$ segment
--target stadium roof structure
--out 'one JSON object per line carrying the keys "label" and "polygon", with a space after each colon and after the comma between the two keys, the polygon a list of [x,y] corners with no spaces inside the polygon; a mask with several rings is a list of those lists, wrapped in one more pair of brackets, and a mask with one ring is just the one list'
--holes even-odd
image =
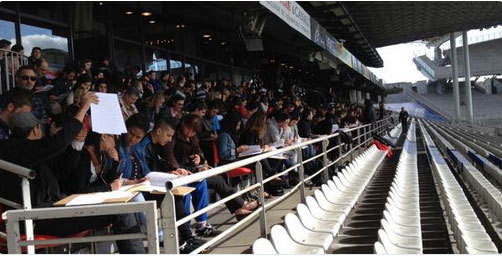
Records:
{"label": "stadium roof structure", "polygon": [[381,67],[384,63],[374,48],[440,36],[452,32],[474,29],[487,28],[502,24],[502,2],[473,1],[467,2],[454,1],[450,2],[442,1],[431,1],[415,2],[409,1],[397,2],[369,1],[350,1],[346,2],[336,1],[310,1],[306,2],[299,2],[305,10],[338,39],[345,39],[344,46],[365,65],[375,67]]}

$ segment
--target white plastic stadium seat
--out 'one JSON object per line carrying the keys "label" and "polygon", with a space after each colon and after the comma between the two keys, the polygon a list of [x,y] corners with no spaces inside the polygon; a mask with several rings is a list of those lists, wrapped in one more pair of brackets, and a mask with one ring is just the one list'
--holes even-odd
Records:
{"label": "white plastic stadium seat", "polygon": [[385,249],[383,245],[379,242],[378,241],[374,243],[374,254],[388,254]]}
{"label": "white plastic stadium seat", "polygon": [[260,238],[254,241],[252,248],[254,254],[264,255],[277,254],[277,252],[270,241],[268,239],[262,238]]}
{"label": "white plastic stadium seat", "polygon": [[310,211],[306,205],[302,204],[298,204],[296,209],[299,217],[302,223],[307,229],[318,232],[323,232],[328,233],[335,237],[340,228],[340,223],[327,221],[322,221],[317,219],[313,217]]}
{"label": "white plastic stadium seat", "polygon": [[288,213],[285,217],[285,225],[288,232],[291,238],[295,241],[301,244],[321,247],[324,251],[328,250],[328,249],[333,241],[333,235],[326,233],[316,232],[306,229],[302,224],[300,220],[296,215],[292,213]]}
{"label": "white plastic stadium seat", "polygon": [[280,254],[324,254],[324,250],[320,247],[303,245],[296,242],[291,238],[285,228],[281,225],[274,225],[271,230],[271,239],[277,252]]}

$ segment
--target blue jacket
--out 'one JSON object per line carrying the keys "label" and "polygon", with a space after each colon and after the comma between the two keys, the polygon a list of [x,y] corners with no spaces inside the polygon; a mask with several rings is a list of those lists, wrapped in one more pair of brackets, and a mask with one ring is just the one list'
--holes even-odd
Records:
{"label": "blue jacket", "polygon": [[217,142],[218,148],[218,153],[221,160],[225,160],[229,161],[237,159],[236,158],[236,147],[235,143],[232,138],[228,133],[224,132],[218,136]]}
{"label": "blue jacket", "polygon": [[120,160],[119,171],[124,175],[121,177],[129,179],[132,175],[133,169],[133,164],[130,155],[133,155],[136,159],[141,168],[141,176],[143,177],[147,175],[150,171],[146,161],[144,147],[142,147],[138,144],[133,145],[129,150],[126,150],[124,143],[119,144],[119,156]]}

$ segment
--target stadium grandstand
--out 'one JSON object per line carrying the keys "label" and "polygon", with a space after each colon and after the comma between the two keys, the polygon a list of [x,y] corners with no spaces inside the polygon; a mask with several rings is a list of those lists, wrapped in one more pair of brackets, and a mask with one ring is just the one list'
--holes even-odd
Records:
{"label": "stadium grandstand", "polygon": [[[483,38],[468,38],[468,31],[502,25],[502,2],[421,2],[261,1],[257,2],[99,1],[47,2],[1,1],[0,14],[0,254],[110,254],[430,254],[502,254],[502,117],[499,112],[502,97],[500,35]],[[434,56],[416,55],[412,61],[428,80],[388,84],[371,71],[386,65],[376,48],[419,41],[434,49]]]}

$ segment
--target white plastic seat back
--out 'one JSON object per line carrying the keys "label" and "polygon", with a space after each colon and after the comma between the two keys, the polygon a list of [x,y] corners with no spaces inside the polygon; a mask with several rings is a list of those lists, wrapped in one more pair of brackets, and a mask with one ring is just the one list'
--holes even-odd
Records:
{"label": "white plastic seat back", "polygon": [[331,234],[311,231],[305,228],[302,224],[298,216],[292,213],[288,213],[285,217],[285,225],[288,232],[291,238],[297,242],[302,244],[321,247],[326,251],[330,246],[333,241],[333,237]]}
{"label": "white plastic seat back", "polygon": [[254,242],[252,247],[253,253],[253,254],[264,255],[274,254],[278,254],[277,252],[270,241],[267,239],[263,238],[259,238]]}
{"label": "white plastic seat back", "polygon": [[318,190],[317,189],[314,193],[315,198],[322,209],[328,211],[338,211],[343,212],[347,215],[350,210],[350,207],[346,207],[346,205],[342,205],[342,204],[337,205],[330,203],[327,199],[325,195],[322,191]]}
{"label": "white plastic seat back", "polygon": [[383,245],[379,242],[377,242],[379,241],[375,242],[374,247],[374,253],[377,254],[388,254],[385,249]]}
{"label": "white plastic seat back", "polygon": [[310,246],[300,244],[296,242],[290,237],[285,228],[281,225],[274,225],[271,230],[271,239],[277,252],[280,254],[324,254],[324,250],[320,247]]}
{"label": "white plastic seat back", "polygon": [[315,198],[309,195],[306,199],[307,206],[308,206],[313,216],[318,219],[323,220],[334,222],[342,223],[345,219],[346,213],[345,215],[345,211],[341,210],[336,211],[335,209],[325,209],[321,208],[321,207]]}

